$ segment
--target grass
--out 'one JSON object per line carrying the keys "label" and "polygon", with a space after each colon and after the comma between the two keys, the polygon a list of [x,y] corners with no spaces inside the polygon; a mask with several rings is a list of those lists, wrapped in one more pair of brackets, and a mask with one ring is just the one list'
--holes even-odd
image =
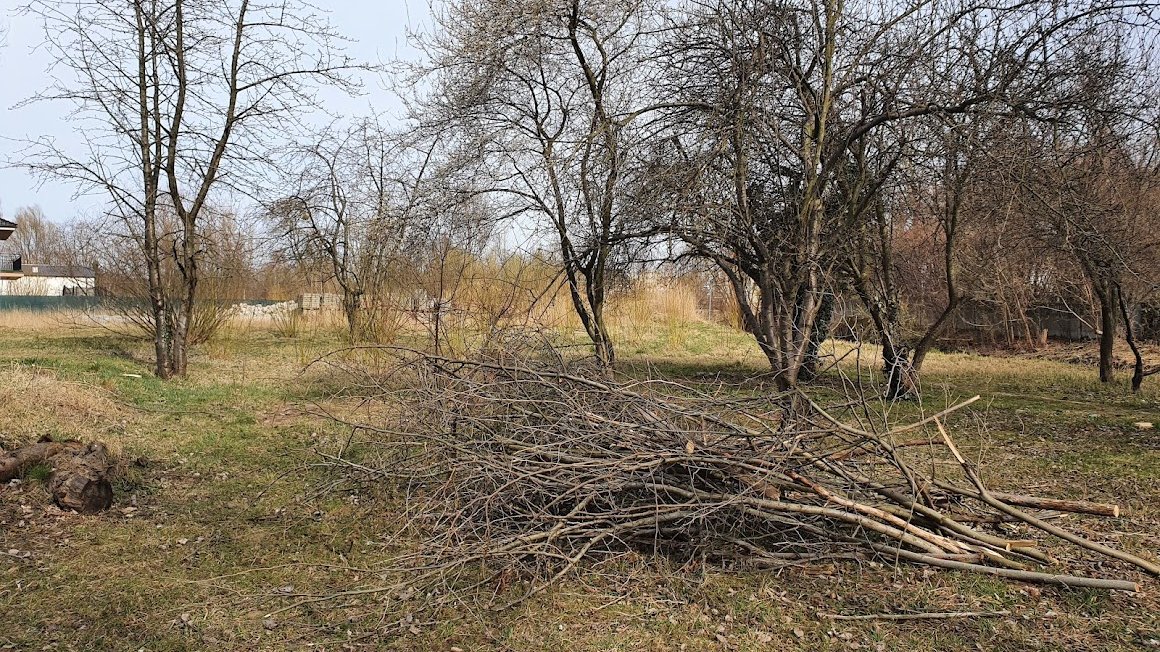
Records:
{"label": "grass", "polygon": [[[336,451],[349,435],[318,412],[345,412],[358,402],[335,392],[345,381],[307,363],[343,344],[335,329],[234,328],[196,352],[190,379],[166,383],[150,378],[146,346],[140,341],[54,317],[50,326],[32,319],[0,329],[0,444],[8,448],[46,435],[104,440],[120,458],[114,510],[98,516],[65,515],[52,507],[42,482],[0,487],[0,649],[147,650],[571,649],[580,650],[928,650],[1137,649],[1160,637],[1160,583],[1148,578],[1139,596],[1027,586],[980,576],[877,564],[816,564],[763,573],[739,573],[694,563],[679,567],[664,559],[630,557],[585,566],[583,572],[517,609],[496,613],[461,613],[439,623],[406,618],[406,600],[394,595],[363,595],[265,617],[300,595],[326,594],[372,586],[391,553],[394,507],[363,487],[321,492],[333,479],[315,466],[315,450]],[[934,353],[924,373],[925,411],[976,393],[985,396],[980,408],[951,422],[993,486],[1051,495],[1119,502],[1128,509],[1126,519],[1068,518],[1068,524],[1106,541],[1155,557],[1160,520],[1160,434],[1135,428],[1135,421],[1160,421],[1160,383],[1149,383],[1141,396],[1096,382],[1093,368],[1049,360]],[[764,360],[747,337],[723,326],[666,318],[647,328],[616,322],[625,372],[672,375],[691,380],[717,379],[759,392]],[[820,614],[904,611],[1010,611],[1002,618],[893,623],[833,621]],[[840,369],[876,383],[877,364],[868,346],[859,365],[847,354]],[[914,415],[920,406],[895,407],[898,420]]]}

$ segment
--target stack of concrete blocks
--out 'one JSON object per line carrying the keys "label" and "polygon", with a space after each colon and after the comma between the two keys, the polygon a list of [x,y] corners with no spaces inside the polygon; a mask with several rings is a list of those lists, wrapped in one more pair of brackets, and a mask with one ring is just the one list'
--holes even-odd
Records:
{"label": "stack of concrete blocks", "polygon": [[330,293],[310,293],[300,295],[297,302],[299,309],[303,311],[319,311],[342,310],[342,300],[341,295]]}

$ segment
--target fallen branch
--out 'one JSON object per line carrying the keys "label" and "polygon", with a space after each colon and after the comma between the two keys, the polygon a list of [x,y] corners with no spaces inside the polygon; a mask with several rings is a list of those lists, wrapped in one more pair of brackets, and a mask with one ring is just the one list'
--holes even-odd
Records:
{"label": "fallen branch", "polygon": [[1006,610],[1001,611],[979,612],[938,612],[895,614],[870,614],[856,615],[830,614],[824,613],[819,615],[833,620],[856,621],[897,621],[920,620],[933,620],[967,618],[991,618],[1009,616],[1010,612]]}

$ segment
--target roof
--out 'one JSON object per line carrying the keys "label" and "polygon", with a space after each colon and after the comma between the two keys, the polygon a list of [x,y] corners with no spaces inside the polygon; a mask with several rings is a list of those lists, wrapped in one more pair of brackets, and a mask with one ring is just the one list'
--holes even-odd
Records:
{"label": "roof", "polygon": [[55,277],[78,278],[95,278],[95,273],[94,269],[89,267],[76,265],[51,265],[35,264],[23,262],[21,268],[25,276],[36,277]]}
{"label": "roof", "polygon": [[5,240],[15,232],[17,225],[10,221],[0,218],[0,240]]}

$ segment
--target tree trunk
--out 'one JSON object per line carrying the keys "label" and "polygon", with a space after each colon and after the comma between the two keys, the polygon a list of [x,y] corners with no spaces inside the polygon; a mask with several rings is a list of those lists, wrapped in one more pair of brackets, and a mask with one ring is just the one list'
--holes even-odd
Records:
{"label": "tree trunk", "polygon": [[113,491],[107,475],[112,466],[106,447],[100,443],[94,443],[85,448],[83,454],[73,455],[58,455],[53,459],[54,469],[48,487],[54,498],[54,502],[63,509],[71,509],[80,513],[94,513],[108,509],[112,505]]}
{"label": "tree trunk", "polygon": [[802,369],[799,373],[799,379],[807,382],[816,378],[820,370],[820,359],[819,354],[820,348],[829,335],[834,311],[835,299],[833,293],[826,293],[822,299],[811,335]]}
{"label": "tree trunk", "polygon": [[[168,319],[164,299],[154,293],[154,288],[150,287],[151,316],[153,320],[154,331],[153,335],[155,360],[154,372],[157,377],[164,380],[170,378],[170,334],[167,325]],[[149,283],[153,286],[153,280],[151,276]]]}
{"label": "tree trunk", "polygon": [[1097,289],[1097,295],[1100,303],[1101,321],[1101,329],[1099,347],[1099,371],[1100,381],[1104,383],[1111,383],[1114,378],[1114,345],[1117,325],[1116,321],[1116,290],[1113,286]]}
{"label": "tree trunk", "polygon": [[[614,345],[604,319],[603,309],[606,295],[603,289],[603,278],[590,270],[576,265],[569,267],[566,262],[565,273],[567,278],[569,291],[575,310],[587,335],[594,346],[594,355],[602,367],[612,367],[616,360]],[[584,288],[580,288],[582,276]],[[562,243],[568,243],[562,237]]]}
{"label": "tree trunk", "polygon": [[1145,375],[1143,356],[1135,340],[1131,316],[1129,312],[1121,290],[1117,286],[1117,292],[1118,302],[1122,317],[1124,321],[1125,337],[1128,344],[1133,354],[1134,360],[1133,374],[1131,384],[1133,393],[1139,392]]}
{"label": "tree trunk", "polygon": [[[360,322],[361,292],[343,287],[343,310],[347,322],[349,338],[353,344],[362,339],[363,331]],[[438,351],[439,332],[438,334],[439,317],[442,301],[442,295],[432,306],[435,312],[434,316],[436,327],[436,350]]]}
{"label": "tree trunk", "polygon": [[917,372],[911,359],[909,350],[904,346],[895,347],[890,343],[883,341],[883,372],[886,379],[886,385],[885,398],[889,400],[901,400],[918,394]]}
{"label": "tree trunk", "polygon": [[596,358],[603,367],[611,367],[615,365],[616,359],[615,349],[605,322],[603,312],[603,295],[599,300],[592,305],[591,336],[594,346]]}

